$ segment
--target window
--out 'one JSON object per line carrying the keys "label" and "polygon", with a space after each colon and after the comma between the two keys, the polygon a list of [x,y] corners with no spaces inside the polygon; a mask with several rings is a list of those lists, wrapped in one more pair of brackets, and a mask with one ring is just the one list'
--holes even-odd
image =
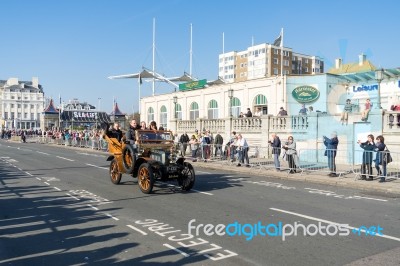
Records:
{"label": "window", "polygon": [[278,59],[276,58],[274,58],[274,64],[278,64]]}
{"label": "window", "polygon": [[223,67],[220,67],[219,70],[219,72],[222,72],[223,71]]}
{"label": "window", "polygon": [[284,60],[284,66],[289,66],[289,60]]}
{"label": "window", "polygon": [[284,75],[289,75],[289,70],[284,70]]}
{"label": "window", "polygon": [[218,104],[216,100],[211,100],[208,104],[208,119],[218,119]]}
{"label": "window", "polygon": [[305,72],[308,72],[309,70],[307,66],[305,69]]}
{"label": "window", "polygon": [[8,112],[4,112],[4,117],[5,119],[9,119]]}
{"label": "window", "polygon": [[292,70],[296,70],[296,65],[294,64],[292,64]]}
{"label": "window", "polygon": [[34,120],[34,113],[31,113],[30,116],[30,120]]}
{"label": "window", "polygon": [[160,112],[160,125],[158,126],[165,128],[167,127],[167,108],[163,105],[162,107],[161,105]]}
{"label": "window", "polygon": [[149,122],[154,121],[154,109],[151,107],[149,107],[147,112],[148,118],[148,123],[151,123]]}
{"label": "window", "polygon": [[28,113],[25,112],[24,115],[24,119],[28,119]]}
{"label": "window", "polygon": [[22,113],[18,112],[17,117],[19,119],[21,119],[21,114]]}
{"label": "window", "polygon": [[14,104],[11,104],[11,108],[14,108]]}
{"label": "window", "polygon": [[11,119],[14,119],[15,117],[15,112],[11,112]]}
{"label": "window", "polygon": [[190,106],[190,120],[194,120],[198,118],[199,118],[199,107],[197,102],[192,102]]}
{"label": "window", "polygon": [[254,99],[254,106],[256,106],[267,105],[267,101],[266,96],[265,96],[261,94],[257,95]]}
{"label": "window", "polygon": [[305,64],[308,64],[308,59],[305,59]]}
{"label": "window", "polygon": [[32,103],[30,106],[31,109],[34,109],[34,105]]}
{"label": "window", "polygon": [[274,68],[273,71],[274,75],[278,75],[279,73],[277,68]]}
{"label": "window", "polygon": [[28,108],[28,104],[24,104],[24,108],[27,109]]}
{"label": "window", "polygon": [[21,104],[17,104],[17,108],[21,108]]}
{"label": "window", "polygon": [[292,59],[292,61],[296,61],[296,56],[293,56]]}
{"label": "window", "polygon": [[233,97],[231,103],[231,113],[233,117],[239,117],[241,110],[241,103],[239,99],[235,97]]}
{"label": "window", "polygon": [[15,99],[15,96],[11,96],[11,99]]}
{"label": "window", "polygon": [[279,50],[278,49],[274,49],[274,54],[278,55],[279,54]]}
{"label": "window", "polygon": [[176,106],[175,113],[176,111],[176,118],[180,120],[182,120],[182,109],[181,105],[177,103]]}

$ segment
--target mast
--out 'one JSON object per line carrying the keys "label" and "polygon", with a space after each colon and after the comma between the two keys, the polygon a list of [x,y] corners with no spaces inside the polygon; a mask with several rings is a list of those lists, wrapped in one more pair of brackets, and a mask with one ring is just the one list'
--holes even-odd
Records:
{"label": "mast", "polygon": [[225,70],[225,51],[224,53],[225,49],[224,51],[225,44],[224,31],[222,34],[222,52],[223,58],[222,56],[223,62],[223,67],[222,76],[220,77],[223,81],[225,78],[224,72]]}
{"label": "mast", "polygon": [[192,43],[192,36],[193,38],[192,32],[193,28],[192,30],[192,22],[190,25],[190,65],[189,74],[191,78],[192,76],[192,58],[193,54]]}
{"label": "mast", "polygon": [[[153,36],[152,53],[152,69],[153,75],[155,72],[155,31],[156,21],[154,17],[153,20]],[[152,94],[154,97],[155,93],[155,79],[153,76],[152,83]]]}

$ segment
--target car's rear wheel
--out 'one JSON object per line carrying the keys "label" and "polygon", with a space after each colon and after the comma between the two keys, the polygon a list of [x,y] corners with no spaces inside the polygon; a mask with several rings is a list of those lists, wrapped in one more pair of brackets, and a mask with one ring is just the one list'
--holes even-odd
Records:
{"label": "car's rear wheel", "polygon": [[116,159],[113,159],[110,164],[110,166],[109,170],[111,182],[114,184],[119,184],[121,180],[122,176],[122,175],[119,170],[118,163]]}
{"label": "car's rear wheel", "polygon": [[144,193],[147,194],[151,193],[154,185],[154,179],[153,170],[148,163],[144,163],[140,165],[138,172],[138,182],[140,190]]}
{"label": "car's rear wheel", "polygon": [[195,172],[193,167],[190,163],[184,162],[183,164],[184,168],[183,169],[179,175],[178,179],[178,183],[182,190],[187,191],[191,190],[193,188],[195,181]]}

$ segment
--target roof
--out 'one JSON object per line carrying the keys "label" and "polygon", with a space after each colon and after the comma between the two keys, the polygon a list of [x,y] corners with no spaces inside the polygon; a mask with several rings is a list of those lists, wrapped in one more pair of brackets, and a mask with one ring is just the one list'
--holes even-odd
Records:
{"label": "roof", "polygon": [[119,108],[117,103],[115,103],[114,108],[114,109],[110,114],[111,116],[115,115],[116,116],[125,116],[125,114],[121,112]]}
{"label": "roof", "polygon": [[53,99],[51,99],[48,106],[45,108],[43,112],[46,114],[57,114],[59,113],[58,109],[55,108],[54,105]]}
{"label": "roof", "polygon": [[[32,81],[18,81],[18,85],[15,85],[7,86],[7,89],[13,90],[14,89],[26,89],[35,90],[39,90],[39,92],[43,93],[43,87],[39,83],[38,88],[32,86]],[[0,87],[5,87],[7,84],[7,80],[0,80]],[[23,84],[23,87],[19,86]]]}
{"label": "roof", "polygon": [[352,73],[365,72],[372,71],[376,70],[376,68],[369,60],[365,60],[361,66],[357,61],[357,63],[353,62],[353,63],[342,64],[339,68],[334,68],[336,67],[331,68],[327,73],[332,74],[341,74]]}
{"label": "roof", "polygon": [[[349,82],[361,82],[376,81],[375,74],[376,70],[372,70],[372,71],[359,72],[353,73],[346,73],[338,75],[339,77],[343,78]],[[383,78],[386,79],[394,78],[395,79],[400,79],[400,67],[396,68],[386,69],[382,69],[383,71]]]}

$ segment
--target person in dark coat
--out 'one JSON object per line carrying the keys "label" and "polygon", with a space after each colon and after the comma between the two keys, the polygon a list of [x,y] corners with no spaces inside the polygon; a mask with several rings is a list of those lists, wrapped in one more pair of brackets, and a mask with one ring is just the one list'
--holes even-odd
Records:
{"label": "person in dark coat", "polygon": [[379,182],[385,182],[385,178],[387,174],[387,163],[385,159],[384,158],[386,146],[384,143],[384,137],[380,135],[376,137],[376,141],[375,146],[376,144],[375,152],[376,150],[375,166],[376,169],[380,178]]}
{"label": "person in dark coat", "polygon": [[336,170],[336,165],[335,160],[337,153],[337,149],[339,142],[337,135],[337,132],[333,131],[330,138],[323,136],[323,142],[326,147],[325,153],[324,155],[328,157],[328,166],[331,173],[328,175],[331,177],[337,177]]}
{"label": "person in dark coat", "polygon": [[274,164],[277,171],[280,171],[280,163],[279,158],[281,151],[281,142],[278,136],[274,133],[272,134],[271,135],[271,140],[268,141],[272,148],[272,152],[274,159]]}
{"label": "person in dark coat", "polygon": [[119,142],[121,141],[123,133],[122,132],[120,129],[120,127],[119,123],[115,122],[113,125],[113,128],[109,130],[107,129],[106,135],[111,138],[116,138],[118,141]]}
{"label": "person in dark coat", "polygon": [[[357,142],[364,151],[363,150],[362,158],[361,175],[361,179],[363,180],[372,181],[373,179],[372,166],[373,154],[374,150],[376,147],[374,141],[374,136],[371,134],[367,136],[368,140],[365,142],[361,142],[359,139],[358,142]],[[368,172],[369,177],[367,180],[366,176]]]}
{"label": "person in dark coat", "polygon": [[183,132],[185,133],[181,135],[179,140],[181,153],[181,156],[185,157],[186,155],[187,146],[190,140],[188,135],[187,132]]}

